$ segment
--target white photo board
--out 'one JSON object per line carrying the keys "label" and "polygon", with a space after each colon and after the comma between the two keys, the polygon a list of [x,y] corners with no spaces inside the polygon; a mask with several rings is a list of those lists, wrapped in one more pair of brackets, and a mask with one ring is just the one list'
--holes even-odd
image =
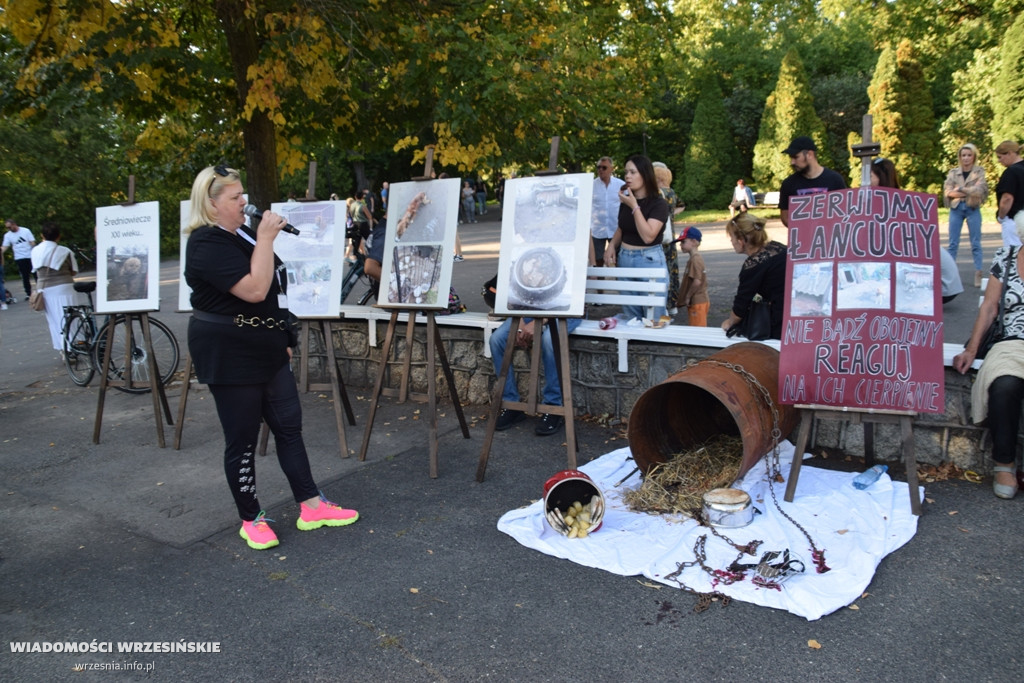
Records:
{"label": "white photo board", "polygon": [[123,312],[146,312],[159,310],[159,203],[154,201],[123,206],[96,207],[97,269],[96,312],[103,314]]}
{"label": "white photo board", "polygon": [[390,184],[388,219],[383,256],[381,294],[378,298],[378,306],[431,309],[443,309],[447,307],[452,274],[454,246],[458,221],[459,191],[462,182],[454,177],[447,179]]}
{"label": "white photo board", "polygon": [[178,312],[190,312],[192,309],[190,301],[191,289],[186,282],[185,277],[186,249],[188,237],[187,228],[191,204],[190,200],[184,200],[180,202],[180,234],[179,267],[178,308]]}
{"label": "white photo board", "polygon": [[495,313],[501,315],[553,316],[580,317],[584,314],[584,299],[586,284],[586,270],[591,229],[593,174],[568,174],[508,179],[505,185]]}
{"label": "white photo board", "polygon": [[346,204],[340,201],[318,201],[314,202],[289,202],[272,204],[271,210],[281,215],[300,232],[298,236],[281,231],[274,243],[274,251],[285,264],[288,279],[287,296],[289,310],[299,318],[335,318],[340,316],[339,305],[343,274],[342,266],[345,241]]}

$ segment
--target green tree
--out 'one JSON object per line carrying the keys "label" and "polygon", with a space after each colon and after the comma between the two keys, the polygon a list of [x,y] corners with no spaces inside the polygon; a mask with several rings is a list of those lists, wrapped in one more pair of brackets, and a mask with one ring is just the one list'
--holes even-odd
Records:
{"label": "green tree", "polygon": [[1021,102],[1021,94],[1024,90],[1024,69],[1024,13],[1018,15],[1014,22],[1005,33],[999,47],[1000,61],[997,84],[994,90],[992,104],[992,145],[997,145],[1003,140],[1010,139],[1018,142],[1024,140],[1024,109]]}
{"label": "green tree", "polygon": [[[952,113],[940,125],[941,150],[936,154],[941,162],[937,164],[940,170],[950,168],[958,163],[957,154],[960,147],[967,142],[975,143],[979,150],[978,164],[984,165],[988,178],[997,177],[1002,169],[993,159],[992,128],[993,120],[992,103],[996,96],[999,64],[999,49],[995,47],[983,50],[977,50],[971,62],[962,69],[953,74],[953,88]],[[1003,139],[998,137],[996,144]]]}
{"label": "green tree", "polygon": [[756,182],[761,188],[777,188],[791,172],[787,157],[782,152],[795,136],[809,136],[814,140],[818,149],[818,160],[825,166],[831,166],[831,155],[824,124],[815,111],[813,97],[800,59],[795,49],[790,49],[782,60],[775,88],[768,96],[760,126],[758,140],[754,149],[753,175]]}
{"label": "green tree", "polygon": [[729,116],[724,106],[721,89],[715,76],[710,76],[705,81],[697,104],[689,137],[691,142],[685,153],[684,164],[685,175],[682,196],[686,203],[697,208],[708,206],[720,207],[728,204],[735,178],[738,156],[729,125]]}
{"label": "green tree", "polygon": [[937,192],[940,179],[933,154],[936,150],[936,126],[932,106],[932,98],[911,41],[903,39],[896,48],[886,47],[881,53],[868,92],[870,100],[869,112],[872,116],[872,138],[881,145],[882,154],[893,161],[904,189]]}

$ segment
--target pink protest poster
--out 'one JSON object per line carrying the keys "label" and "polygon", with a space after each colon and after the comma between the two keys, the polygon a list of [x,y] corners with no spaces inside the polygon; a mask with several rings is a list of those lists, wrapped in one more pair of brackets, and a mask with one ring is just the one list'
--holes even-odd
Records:
{"label": "pink protest poster", "polygon": [[944,409],[943,333],[937,200],[933,195],[876,187],[864,187],[796,197],[790,199],[788,281],[779,374],[780,403],[844,407],[857,410],[889,410],[940,414]]}

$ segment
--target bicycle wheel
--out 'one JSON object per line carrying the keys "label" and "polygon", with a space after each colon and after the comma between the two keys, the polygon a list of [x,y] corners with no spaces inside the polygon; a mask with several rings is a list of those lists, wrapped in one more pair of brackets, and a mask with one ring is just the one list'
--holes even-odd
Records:
{"label": "bicycle wheel", "polygon": [[92,344],[94,325],[91,316],[79,310],[72,312],[68,311],[65,315],[62,333],[63,359],[67,370],[73,382],[79,386],[87,386],[93,378],[95,370],[92,360]]}
{"label": "bicycle wheel", "polygon": [[[149,391],[150,373],[142,328],[139,320],[133,317],[131,326],[132,344],[128,350],[128,318],[119,314],[111,321],[107,321],[100,330],[94,349],[93,359],[97,368],[102,368],[103,356],[106,344],[109,325],[114,324],[114,337],[112,345],[108,380],[131,380],[132,386],[116,386],[117,389],[130,393],[145,393]],[[163,384],[167,384],[177,370],[180,355],[178,343],[174,335],[166,325],[158,320],[150,317],[150,333],[159,376]]]}

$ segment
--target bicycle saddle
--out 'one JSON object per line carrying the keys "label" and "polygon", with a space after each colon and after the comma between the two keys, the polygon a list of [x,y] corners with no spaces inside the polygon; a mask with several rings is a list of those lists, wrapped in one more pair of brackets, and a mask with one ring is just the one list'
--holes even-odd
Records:
{"label": "bicycle saddle", "polygon": [[75,282],[73,286],[75,291],[83,293],[90,293],[95,291],[97,285],[95,281],[89,281],[87,282]]}

